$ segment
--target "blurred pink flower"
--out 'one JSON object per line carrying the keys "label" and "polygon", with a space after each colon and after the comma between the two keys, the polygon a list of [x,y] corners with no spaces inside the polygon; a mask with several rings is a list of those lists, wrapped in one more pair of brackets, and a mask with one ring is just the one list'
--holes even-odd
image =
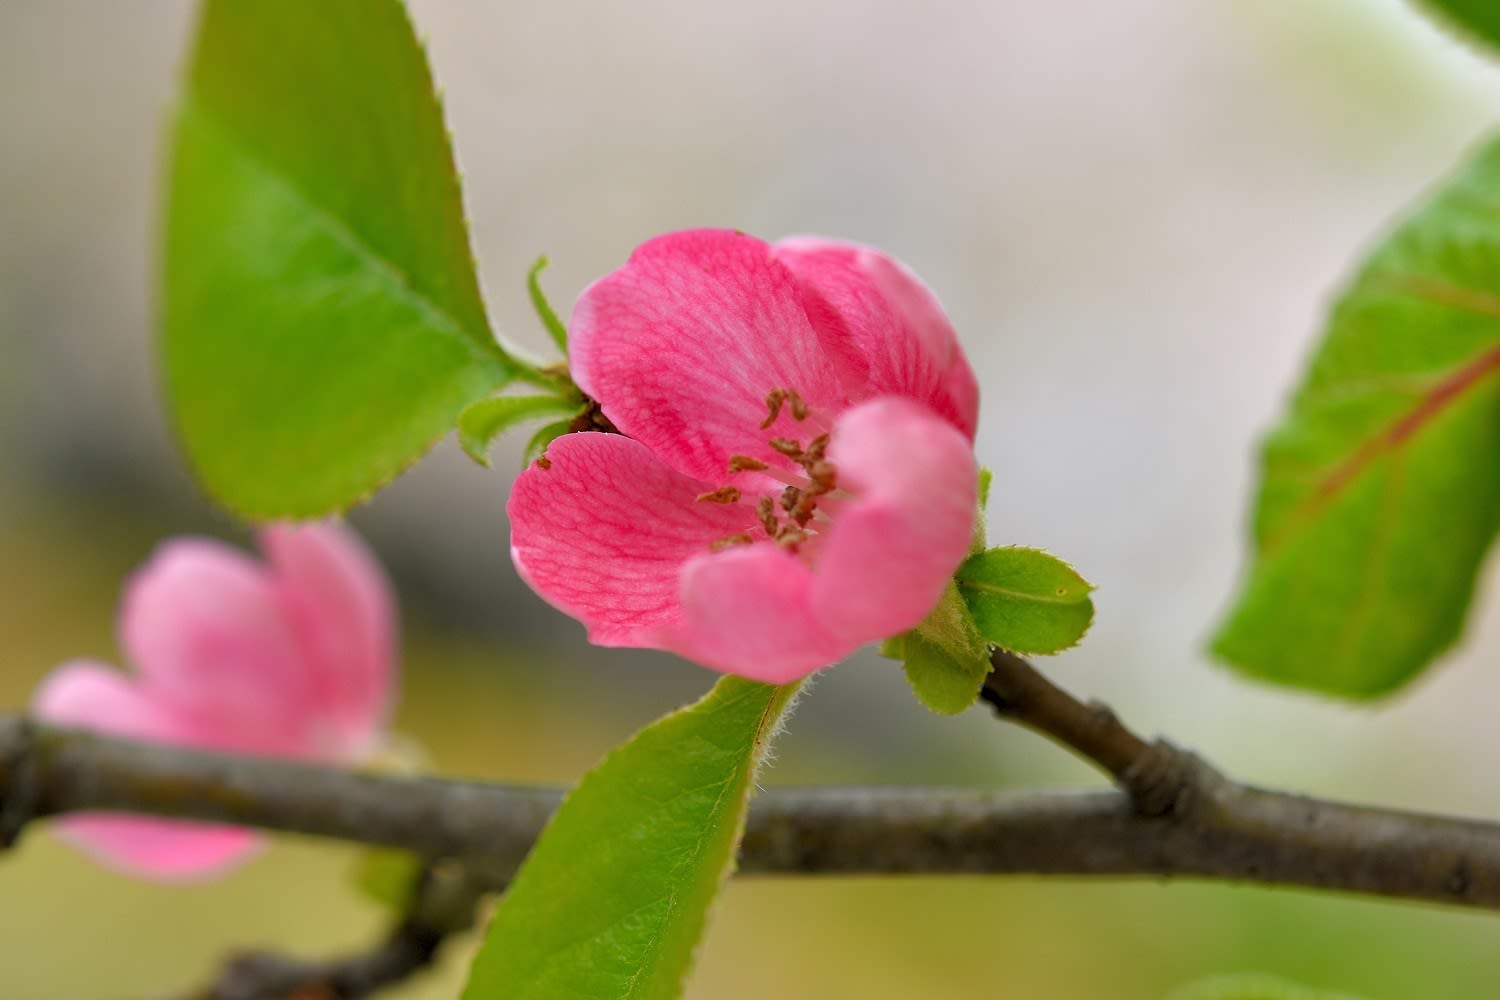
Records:
{"label": "blurred pink flower", "polygon": [[978,405],[977,385],[946,316],[929,290],[902,265],[873,249],[806,236],[771,245],[735,231],[697,230],[664,235],[638,247],[626,265],[585,289],[572,316],[570,359],[574,378],[620,432],[563,435],[518,479],[509,504],[513,557],[521,575],[550,603],[583,622],[597,645],[665,648],[717,670],[777,684],[800,678],[869,642],[910,629],[931,611],[969,546],[976,514],[976,464],[971,450]]}
{"label": "blurred pink flower", "polygon": [[[152,742],[341,763],[358,761],[377,749],[387,726],[395,691],[393,599],[382,570],[356,536],[338,523],[269,526],[258,533],[266,563],[215,540],[186,537],[166,541],[127,582],[118,623],[123,650],[140,673],[135,679],[93,661],[70,661],[50,674],[33,698],[32,713],[43,720]],[[57,821],[60,834],[110,866],[145,877],[180,880],[214,874],[247,857],[261,844],[258,833],[235,827],[89,813]]]}

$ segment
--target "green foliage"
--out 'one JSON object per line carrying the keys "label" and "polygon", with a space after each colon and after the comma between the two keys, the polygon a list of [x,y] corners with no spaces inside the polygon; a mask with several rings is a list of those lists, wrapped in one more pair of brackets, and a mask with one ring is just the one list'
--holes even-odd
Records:
{"label": "green foliage", "polygon": [[1213,651],[1244,673],[1352,698],[1383,695],[1411,679],[1459,636],[1480,564],[1500,525],[1500,143],[1492,143],[1379,246],[1334,308],[1328,330],[1285,417],[1265,443],[1261,487],[1253,524],[1254,556],[1243,591],[1213,642]]}
{"label": "green foliage", "polygon": [[353,875],[354,886],[368,899],[397,914],[402,914],[409,905],[423,870],[420,860],[412,853],[391,848],[366,848],[358,856]]}
{"label": "green foliage", "polygon": [[1094,610],[1090,594],[1094,588],[1068,564],[1041,550],[1014,546],[990,549],[972,556],[960,566],[955,579],[981,637],[994,645],[1020,653],[1052,654],[1078,644],[1092,622]]}
{"label": "green foliage", "polygon": [[956,585],[950,582],[939,605],[917,628],[887,641],[882,647],[883,655],[902,661],[905,675],[919,701],[930,710],[939,714],[958,714],[974,704],[990,668],[988,645],[975,629],[968,609]]}
{"label": "green foliage", "polygon": [[537,259],[528,273],[527,280],[528,293],[535,312],[554,343],[563,355],[567,354],[568,335],[565,327],[550,304],[540,284],[540,274],[549,264],[548,258],[544,255]]}
{"label": "green foliage", "polygon": [[451,150],[424,56],[399,0],[207,0],[176,123],[172,146],[165,250],[163,344],[167,389],[181,442],[207,491],[240,512],[257,517],[314,515],[348,507],[393,477],[451,427],[464,406],[509,382],[521,367],[498,346],[490,332],[475,277]]}
{"label": "green foliage", "polygon": [[1421,0],[1421,4],[1434,13],[1437,20],[1450,24],[1476,40],[1485,43],[1493,49],[1500,49],[1500,4],[1492,0]]}
{"label": "green foliage", "polygon": [[679,996],[705,924],[707,911],[731,871],[757,769],[796,690],[796,685],[776,687],[727,676],[701,701],[655,722],[606,757],[573,791],[550,822],[498,907],[470,974],[464,1000],[577,997],[666,998]]}
{"label": "green foliage", "polygon": [[573,413],[582,407],[581,399],[571,399],[550,395],[502,396],[480,400],[467,407],[460,415],[458,421],[459,442],[467,454],[481,465],[488,465],[488,450],[493,439],[504,430],[523,422],[542,417]]}
{"label": "green foliage", "polygon": [[524,461],[528,464],[536,458],[543,454],[550,443],[557,438],[570,431],[574,420],[571,417],[546,424],[537,431],[528,442],[524,451]]}
{"label": "green foliage", "polygon": [[1334,993],[1293,984],[1277,978],[1258,974],[1239,974],[1213,977],[1187,986],[1173,992],[1167,1000],[1360,1000],[1348,994]]}

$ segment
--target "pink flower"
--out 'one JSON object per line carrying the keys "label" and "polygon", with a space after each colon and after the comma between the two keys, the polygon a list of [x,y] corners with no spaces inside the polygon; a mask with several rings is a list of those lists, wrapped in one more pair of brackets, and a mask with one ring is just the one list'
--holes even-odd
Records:
{"label": "pink flower", "polygon": [[[395,688],[393,599],[380,567],[352,532],[332,522],[301,526],[275,525],[259,532],[266,564],[213,540],[184,537],[164,543],[127,583],[119,619],[122,647],[140,673],[135,679],[91,660],[60,665],[43,683],[33,699],[33,713],[43,720],[153,742],[331,762],[356,762],[377,747],[387,725]],[[217,825],[94,814],[60,820],[61,835],[112,867],[152,878],[181,879],[213,874],[250,855],[261,841],[253,831]]]}
{"label": "pink flower", "polygon": [[969,546],[976,514],[976,468],[971,446],[977,417],[977,385],[942,309],[928,289],[899,263],[870,248],[804,236],[774,244],[731,231],[699,230],[667,234],[638,247],[625,266],[586,288],[573,313],[570,354],[574,378],[621,433],[573,433],[560,438],[518,479],[509,504],[513,557],[520,573],[547,601],[584,623],[599,645],[665,648],[717,670],[777,684],[800,678],[871,641],[911,629],[931,611]]}

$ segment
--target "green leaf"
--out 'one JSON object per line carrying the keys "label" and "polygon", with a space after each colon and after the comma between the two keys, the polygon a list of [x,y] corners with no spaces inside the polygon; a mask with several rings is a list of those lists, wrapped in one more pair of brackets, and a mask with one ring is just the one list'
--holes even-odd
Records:
{"label": "green leaf", "polygon": [[549,264],[548,258],[543,255],[538,257],[528,274],[527,281],[528,294],[539,319],[558,349],[566,358],[568,345],[568,337],[566,328],[550,304],[540,284],[539,275]]}
{"label": "green leaf", "polygon": [[1020,547],[1001,547],[978,553],[960,566],[955,578],[980,635],[997,646],[1022,653],[1053,654],[1077,644],[1092,623],[1094,610],[1090,594],[1094,588],[1069,565],[1042,550]]}
{"label": "green leaf", "polygon": [[503,396],[484,399],[471,404],[460,415],[458,421],[459,442],[466,453],[480,465],[488,466],[488,450],[494,438],[503,431],[521,422],[542,417],[573,413],[581,407],[581,401],[567,399],[557,396]]}
{"label": "green leaf", "polygon": [[575,419],[571,417],[547,424],[540,428],[529,441],[524,451],[523,461],[528,464],[543,454],[550,443],[562,435],[570,432]]}
{"label": "green leaf", "polygon": [[701,701],[655,722],[609,755],[573,791],[550,822],[497,909],[463,995],[466,1000],[554,1000],[559,997],[664,998],[679,997],[711,905],[733,863],[757,769],[798,685],[776,687],[727,676]]}
{"label": "green leaf", "polygon": [[1256,974],[1237,974],[1214,977],[1188,985],[1172,992],[1167,1000],[1360,1000],[1352,995],[1325,991],[1297,985],[1274,977]]}
{"label": "green leaf", "polygon": [[1486,43],[1493,49],[1500,48],[1500,4],[1492,0],[1422,0],[1420,6],[1424,6],[1435,15],[1437,20],[1448,24],[1477,41]]}
{"label": "green leaf", "polygon": [[988,645],[975,629],[970,612],[956,585],[950,581],[942,598],[929,616],[913,630],[885,641],[881,647],[882,655],[902,661],[906,678],[920,702],[932,712],[949,715],[964,711],[977,701],[984,680],[991,668]]}
{"label": "green leaf", "polygon": [[1269,680],[1357,698],[1385,694],[1413,678],[1460,634],[1480,564],[1500,525],[1500,143],[1492,143],[1379,246],[1338,302],[1309,372],[1280,425],[1265,441],[1261,487],[1253,525],[1254,555],[1242,593],[1213,641],[1213,652],[1243,672]]}
{"label": "green leaf", "polygon": [[166,386],[181,443],[206,490],[231,507],[254,517],[314,515],[348,507],[391,479],[450,428],[465,405],[505,385],[520,369],[491,335],[475,277],[452,154],[424,55],[398,0],[207,0],[173,134],[166,232],[162,339]]}

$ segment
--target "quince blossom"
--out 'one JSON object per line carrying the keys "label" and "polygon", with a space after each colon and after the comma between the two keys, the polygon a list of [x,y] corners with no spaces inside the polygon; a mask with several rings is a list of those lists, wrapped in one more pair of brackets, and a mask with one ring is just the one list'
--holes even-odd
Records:
{"label": "quince blossom", "polygon": [[776,684],[795,680],[840,659],[862,645],[913,628],[933,609],[970,544],[977,511],[977,471],[972,449],[978,406],[977,384],[942,308],[928,289],[900,263],[870,248],[808,236],[771,243],[723,229],[667,233],[639,247],[624,266],[585,289],[573,312],[569,352],[573,378],[619,433],[571,433],[556,440],[518,479],[508,504],[517,571],[548,601],[585,624],[591,641],[606,646],[663,648],[720,671]]}
{"label": "quince blossom", "polygon": [[[135,679],[88,659],[67,662],[48,675],[32,701],[34,716],[56,723],[158,743],[341,763],[357,762],[377,750],[386,730],[395,688],[393,598],[381,568],[351,531],[331,523],[267,526],[258,536],[268,561],[261,563],[234,548],[209,539],[180,538],[165,542],[127,582],[118,622],[123,650],[140,671]],[[86,813],[57,821],[59,834],[109,866],[148,878],[182,879],[215,874],[257,850],[260,835],[238,827]]]}

